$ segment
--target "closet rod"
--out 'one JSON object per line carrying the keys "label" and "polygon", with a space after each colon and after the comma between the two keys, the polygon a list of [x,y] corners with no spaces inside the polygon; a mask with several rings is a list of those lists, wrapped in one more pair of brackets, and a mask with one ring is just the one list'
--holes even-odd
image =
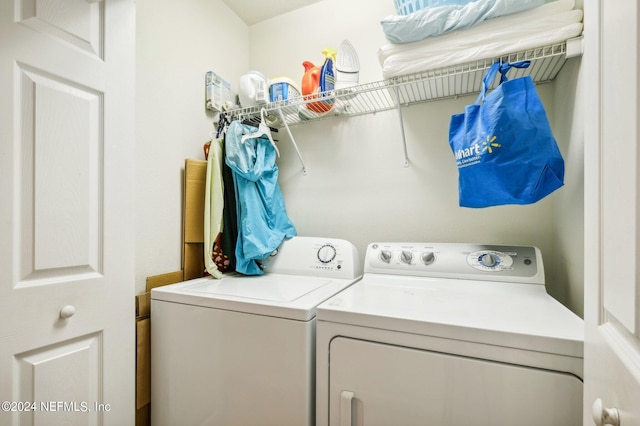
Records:
{"label": "closet rod", "polygon": [[[276,108],[269,111],[277,111],[284,126],[294,147],[300,162],[302,166],[303,175],[307,175],[307,168],[300,151],[295,140],[291,132],[288,124],[283,113],[281,108]],[[251,112],[244,111],[240,111],[238,118],[241,121],[245,119],[245,117],[251,120],[255,119],[255,113]],[[220,123],[220,119],[219,117],[218,123]],[[216,122],[214,119],[214,125]]]}

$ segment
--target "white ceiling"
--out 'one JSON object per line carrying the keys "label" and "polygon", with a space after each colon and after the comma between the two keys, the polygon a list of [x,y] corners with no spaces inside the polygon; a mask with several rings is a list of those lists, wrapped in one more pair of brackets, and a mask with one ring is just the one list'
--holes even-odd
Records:
{"label": "white ceiling", "polygon": [[259,22],[318,2],[323,0],[223,0],[223,2],[243,20],[249,26]]}

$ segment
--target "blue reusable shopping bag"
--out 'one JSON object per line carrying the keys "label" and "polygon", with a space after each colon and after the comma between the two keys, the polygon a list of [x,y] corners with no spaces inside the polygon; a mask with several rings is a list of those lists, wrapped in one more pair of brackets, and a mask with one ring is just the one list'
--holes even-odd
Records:
{"label": "blue reusable shopping bag", "polygon": [[[484,76],[482,90],[474,104],[466,107],[464,113],[453,115],[450,122],[449,143],[455,157],[459,174],[459,206],[477,208],[509,204],[529,204],[537,202],[563,185],[564,175],[564,162],[552,132],[544,109],[530,75],[508,81],[506,74],[511,67],[526,68],[529,64],[528,60],[516,63],[494,63]],[[501,74],[500,85],[486,94],[499,70]]]}

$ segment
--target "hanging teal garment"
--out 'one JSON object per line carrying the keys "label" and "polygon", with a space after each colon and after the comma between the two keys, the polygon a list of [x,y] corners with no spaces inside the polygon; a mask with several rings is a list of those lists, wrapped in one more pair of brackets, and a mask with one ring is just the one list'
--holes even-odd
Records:
{"label": "hanging teal garment", "polygon": [[234,121],[229,126],[226,137],[226,164],[232,169],[235,187],[238,223],[238,238],[236,246],[236,272],[248,275],[259,275],[264,274],[258,262],[268,256],[279,247],[283,240],[297,235],[295,228],[287,216],[284,201],[278,183],[278,168],[276,164],[276,151],[267,137],[250,138],[242,142],[242,135],[256,132],[257,128]]}

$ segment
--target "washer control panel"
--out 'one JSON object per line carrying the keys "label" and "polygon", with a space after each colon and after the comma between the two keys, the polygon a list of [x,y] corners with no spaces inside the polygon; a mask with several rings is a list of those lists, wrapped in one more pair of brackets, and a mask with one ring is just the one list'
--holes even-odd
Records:
{"label": "washer control panel", "polygon": [[366,255],[364,273],[370,273],[449,278],[516,282],[544,284],[544,271],[540,250],[531,246],[518,246],[446,243],[397,243],[373,243],[368,246]]}
{"label": "washer control panel", "polygon": [[265,273],[273,273],[312,276],[318,276],[330,278],[346,278],[351,279],[362,275],[362,267],[357,250],[350,242],[341,239],[297,236],[283,242],[281,246],[263,260],[262,265]]}

